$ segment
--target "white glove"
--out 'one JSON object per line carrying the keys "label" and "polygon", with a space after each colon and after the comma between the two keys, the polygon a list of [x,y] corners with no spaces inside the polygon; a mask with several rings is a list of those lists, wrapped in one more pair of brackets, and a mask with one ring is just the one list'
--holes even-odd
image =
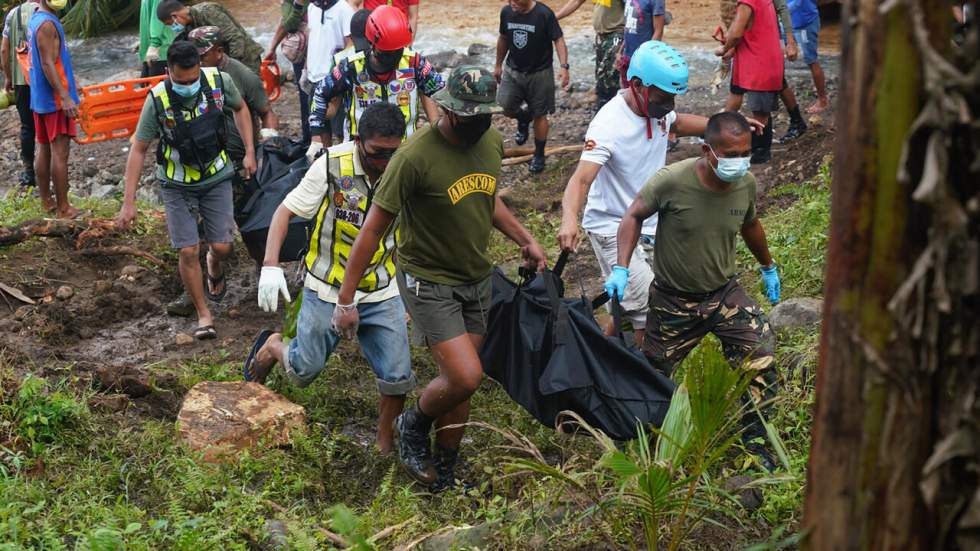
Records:
{"label": "white glove", "polygon": [[152,62],[159,61],[159,48],[150,46],[146,51],[145,58],[146,62]]}
{"label": "white glove", "polygon": [[277,130],[270,128],[260,128],[260,139],[264,141],[265,140],[280,136]]}
{"label": "white glove", "polygon": [[310,145],[305,154],[310,163],[314,162],[318,154],[322,151],[323,147],[322,142],[312,141]]}
{"label": "white glove", "polygon": [[278,294],[281,293],[284,299],[288,304],[291,300],[282,268],[275,266],[262,266],[258,290],[258,303],[260,308],[266,312],[275,312],[278,307]]}

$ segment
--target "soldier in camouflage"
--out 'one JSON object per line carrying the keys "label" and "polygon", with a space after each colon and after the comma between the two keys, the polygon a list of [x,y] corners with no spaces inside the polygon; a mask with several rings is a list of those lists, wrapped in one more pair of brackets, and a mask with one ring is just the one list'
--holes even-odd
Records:
{"label": "soldier in camouflage", "polygon": [[[726,358],[735,367],[754,372],[751,394],[762,412],[775,393],[776,376],[773,364],[774,339],[765,313],[737,282],[735,240],[738,233],[761,265],[760,270],[767,297],[774,304],[779,300],[781,280],[769,251],[764,230],[756,215],[756,179],[748,172],[752,130],[744,117],[736,113],[722,112],[708,119],[701,157],[680,161],[661,170],[646,183],[620,223],[617,239],[618,259],[604,287],[611,296],[624,297],[629,275],[629,262],[639,238],[644,219],[659,214],[658,230],[654,244],[654,280],[649,293],[649,309],[642,349],[653,365],[668,376],[708,332],[720,338]],[[765,446],[765,432],[753,407],[743,416],[743,440],[768,471],[776,466]]]}
{"label": "soldier in camouflage", "polygon": [[208,26],[218,27],[225,42],[225,53],[244,64],[255,73],[259,74],[263,48],[251,38],[242,26],[222,5],[215,2],[203,2],[189,7],[180,0],[164,0],[157,6],[157,18],[169,25],[176,35],[176,40],[186,39],[187,33],[197,27]]}
{"label": "soldier in camouflage", "polygon": [[[616,62],[617,56],[623,44],[625,2],[622,0],[593,0],[592,22],[595,33],[594,47],[595,51],[595,89],[597,97],[596,111],[600,108],[616,94],[620,88],[620,77]],[[556,17],[559,21],[576,11],[586,0],[567,0],[569,1],[556,12]]]}

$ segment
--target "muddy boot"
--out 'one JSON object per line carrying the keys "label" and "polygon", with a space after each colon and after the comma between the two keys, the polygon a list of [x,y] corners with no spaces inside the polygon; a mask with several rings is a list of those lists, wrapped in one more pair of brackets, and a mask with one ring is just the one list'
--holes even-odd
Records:
{"label": "muddy boot", "polygon": [[189,317],[196,313],[196,310],[192,300],[186,292],[183,292],[178,298],[167,304],[166,309],[168,315],[176,317]]}
{"label": "muddy boot", "polygon": [[764,444],[750,443],[745,446],[746,451],[754,455],[764,469],[769,473],[773,473],[778,467],[775,459]]}
{"label": "muddy boot", "polygon": [[771,148],[773,135],[772,124],[771,118],[766,126],[762,135],[752,134],[752,153],[750,161],[751,164],[759,164],[768,162],[771,158]]}
{"label": "muddy boot", "polygon": [[517,130],[515,136],[515,143],[518,145],[522,145],[526,143],[529,137],[530,131],[530,124],[532,120],[530,113],[526,110],[523,109],[518,112],[516,117],[517,123]]}
{"label": "muddy boot", "polygon": [[33,187],[36,185],[36,180],[35,173],[33,168],[28,168],[21,172],[19,182],[20,187],[24,188]]}
{"label": "muddy boot", "polygon": [[393,425],[399,460],[403,467],[410,476],[417,481],[428,486],[433,484],[436,480],[436,472],[432,465],[431,452],[431,446],[429,434],[433,419],[423,414],[417,406],[400,414],[395,420]]}
{"label": "muddy boot", "polygon": [[801,114],[798,104],[790,113],[790,124],[785,134],[777,142],[781,144],[787,143],[800,137],[806,132],[807,126],[805,121]]}
{"label": "muddy boot", "polygon": [[434,451],[434,457],[433,461],[437,477],[435,483],[431,486],[431,491],[437,493],[454,488],[458,488],[464,491],[468,490],[471,486],[456,478],[455,471],[459,453],[458,449],[447,448],[436,444]]}

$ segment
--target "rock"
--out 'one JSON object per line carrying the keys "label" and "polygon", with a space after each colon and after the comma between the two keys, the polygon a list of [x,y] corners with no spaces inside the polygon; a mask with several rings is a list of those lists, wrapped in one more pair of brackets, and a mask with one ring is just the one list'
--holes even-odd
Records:
{"label": "rock", "polygon": [[158,190],[153,186],[141,186],[138,190],[136,196],[138,201],[157,206],[162,205],[162,201],[160,198]]}
{"label": "rock", "polygon": [[194,337],[190,335],[183,333],[177,333],[175,340],[175,344],[178,346],[183,346],[190,345],[194,343]]}
{"label": "rock", "polygon": [[126,80],[131,80],[140,78],[140,71],[133,69],[127,69],[114,74],[105,79],[104,82],[112,82]]}
{"label": "rock", "polygon": [[135,264],[131,264],[123,267],[120,273],[121,277],[135,277],[139,275],[143,270],[143,268]]}
{"label": "rock", "polygon": [[197,384],[187,393],[177,419],[178,429],[182,440],[192,449],[204,452],[204,460],[217,462],[234,458],[238,451],[252,447],[260,441],[280,446],[289,442],[291,432],[305,427],[305,413],[304,408],[291,402],[260,384],[252,382],[220,382],[206,381]]}
{"label": "rock", "polygon": [[95,162],[87,161],[83,164],[82,173],[83,177],[88,178],[94,177],[98,172],[98,167],[93,163]]}
{"label": "rock", "polygon": [[723,482],[722,488],[726,491],[735,494],[743,507],[749,512],[754,511],[762,505],[763,501],[763,496],[761,490],[755,487],[751,488],[744,487],[753,481],[752,477],[745,475],[741,475],[729,478]]}
{"label": "rock", "polygon": [[289,549],[289,531],[287,526],[284,522],[279,520],[267,519],[265,522],[265,530],[266,534],[265,543],[268,548],[274,550],[285,550]]}
{"label": "rock", "polygon": [[74,290],[70,286],[64,285],[58,288],[55,295],[60,300],[67,300],[71,298],[74,294]]}
{"label": "rock", "polygon": [[153,385],[150,381],[147,373],[135,367],[102,366],[95,371],[93,383],[100,390],[121,393],[131,398],[141,398],[153,393]]}
{"label": "rock", "polygon": [[89,196],[98,199],[106,199],[115,195],[119,190],[117,186],[112,184],[101,184],[97,183],[92,185],[89,192]]}
{"label": "rock", "polygon": [[474,526],[454,527],[450,532],[434,536],[421,543],[420,549],[427,551],[449,551],[457,549],[485,548],[492,535],[491,530],[492,526],[488,522]]}
{"label": "rock", "polygon": [[493,46],[477,43],[472,43],[467,49],[467,56],[478,56],[489,52],[493,50]]}
{"label": "rock", "polygon": [[112,289],[112,282],[105,280],[100,280],[95,282],[94,287],[94,291],[96,295],[103,295],[108,292]]}
{"label": "rock", "polygon": [[89,400],[89,407],[96,411],[111,412],[119,412],[123,411],[129,406],[130,402],[129,398],[124,394],[112,394],[108,395],[96,395]]}
{"label": "rock", "polygon": [[426,58],[439,73],[449,68],[459,65],[466,56],[460,54],[453,50],[448,50],[446,51],[442,51],[426,56]]}
{"label": "rock", "polygon": [[811,298],[794,298],[778,303],[769,315],[769,322],[773,329],[778,332],[788,329],[812,327],[818,325],[822,318],[822,310],[823,304],[822,300]]}
{"label": "rock", "polygon": [[19,321],[23,320],[29,316],[34,309],[30,306],[20,306],[14,313],[14,318]]}

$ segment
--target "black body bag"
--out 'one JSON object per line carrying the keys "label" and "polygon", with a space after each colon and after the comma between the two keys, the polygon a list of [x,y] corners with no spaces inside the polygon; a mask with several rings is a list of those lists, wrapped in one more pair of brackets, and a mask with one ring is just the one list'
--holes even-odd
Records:
{"label": "black body bag", "polygon": [[[628,440],[637,437],[637,421],[660,427],[667,412],[675,384],[651,366],[640,352],[628,346],[621,336],[607,337],[595,319],[592,312],[606,301],[605,293],[593,302],[583,297],[572,299],[563,297],[564,287],[561,275],[567,256],[564,252],[554,269],[538,274],[525,274],[520,284],[510,281],[498,267],[492,276],[493,294],[488,317],[488,330],[481,352],[481,358],[486,374],[501,384],[511,397],[543,424],[554,427],[560,412],[567,410],[577,413],[588,423],[615,440]],[[572,420],[564,416],[563,427]]]}

